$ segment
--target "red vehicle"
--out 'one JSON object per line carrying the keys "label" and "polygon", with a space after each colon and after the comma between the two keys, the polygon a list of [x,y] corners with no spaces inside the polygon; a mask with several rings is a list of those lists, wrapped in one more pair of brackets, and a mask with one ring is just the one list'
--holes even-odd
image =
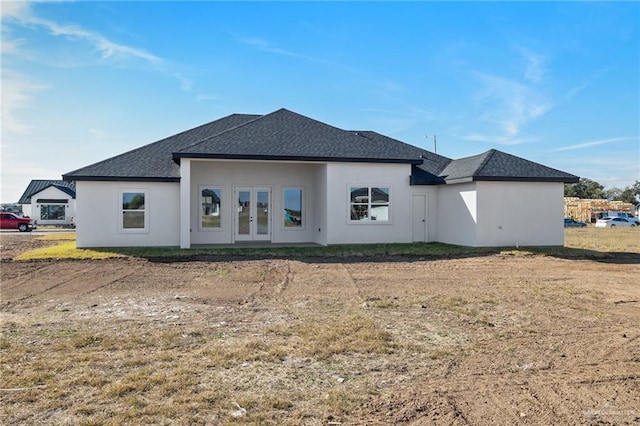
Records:
{"label": "red vehicle", "polygon": [[36,221],[27,217],[22,217],[17,215],[13,213],[6,213],[4,212],[0,214],[0,229],[17,229],[21,232],[25,232],[30,231],[36,229]]}

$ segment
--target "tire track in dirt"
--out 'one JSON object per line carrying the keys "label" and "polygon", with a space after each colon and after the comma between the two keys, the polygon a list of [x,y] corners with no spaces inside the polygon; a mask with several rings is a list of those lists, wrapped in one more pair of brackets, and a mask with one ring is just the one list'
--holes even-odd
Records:
{"label": "tire track in dirt", "polygon": [[[627,389],[639,389],[640,377],[636,375],[605,376],[587,380],[566,380],[557,377],[557,372],[544,372],[539,374],[519,378],[500,375],[466,375],[454,378],[429,379],[426,383],[416,380],[385,390],[381,396],[366,403],[363,408],[368,409],[367,416],[373,414],[369,409],[383,406],[385,401],[394,401],[394,405],[382,413],[389,423],[421,422],[426,420],[430,424],[520,424],[524,423],[543,424],[585,424],[584,413],[606,403],[610,393],[608,387],[610,383],[626,382]],[[632,397],[620,398],[617,403],[621,410],[629,413],[637,404],[639,399]],[[575,372],[567,371],[567,376],[575,377]],[[590,392],[584,392],[586,386]]]}
{"label": "tire track in dirt", "polygon": [[[113,267],[105,271],[105,263],[88,263],[84,268],[77,268],[77,261],[69,265],[50,264],[42,268],[35,274],[17,280],[16,284],[10,286],[10,291],[4,292],[3,297],[6,301],[15,302],[21,302],[29,299],[48,298],[56,296],[76,296],[86,294],[108,285],[119,281],[136,273],[138,268],[131,269],[131,265],[124,267],[120,265],[108,265]],[[64,275],[63,279],[55,280],[50,277]]]}
{"label": "tire track in dirt", "polygon": [[291,265],[291,261],[286,259],[286,270],[285,277],[277,287],[276,290],[276,295],[280,296],[291,287],[294,282],[295,274],[292,270]]}
{"label": "tire track in dirt", "polygon": [[[36,275],[44,270],[48,265],[39,265],[35,267],[31,267],[25,272],[21,271],[23,270],[14,271],[10,267],[14,265],[8,263],[2,263],[2,273],[1,288],[5,291],[9,291],[14,289],[19,286],[24,285],[21,279],[27,276],[32,276]],[[7,272],[6,272],[9,267],[11,273],[7,277]],[[29,262],[29,266],[33,265]],[[13,285],[10,283],[15,282]]]}
{"label": "tire track in dirt", "polygon": [[[357,281],[353,274],[350,270],[348,265],[344,263],[340,263],[341,268],[346,274],[347,281],[350,288],[346,293],[353,295],[353,297],[349,297],[349,300],[353,300],[354,304],[359,305],[363,303],[364,298],[362,295],[361,290],[357,283]],[[345,290],[345,288],[342,289]]]}

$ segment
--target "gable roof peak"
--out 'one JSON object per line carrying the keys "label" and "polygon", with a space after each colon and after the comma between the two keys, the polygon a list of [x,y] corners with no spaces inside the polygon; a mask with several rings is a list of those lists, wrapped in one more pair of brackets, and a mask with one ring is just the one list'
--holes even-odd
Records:
{"label": "gable roof peak", "polygon": [[20,198],[17,204],[31,204],[31,197],[35,194],[40,192],[52,186],[61,191],[64,192],[73,198],[75,198],[75,184],[72,182],[66,182],[61,180],[35,179],[29,182],[29,184]]}

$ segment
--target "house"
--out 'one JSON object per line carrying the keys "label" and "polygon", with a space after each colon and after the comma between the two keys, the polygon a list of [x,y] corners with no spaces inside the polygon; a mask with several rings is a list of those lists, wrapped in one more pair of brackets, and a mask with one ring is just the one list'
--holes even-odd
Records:
{"label": "house", "polygon": [[343,130],[284,109],[264,115],[234,114],[63,175],[64,181],[75,182],[77,194],[77,247],[136,246],[177,246],[188,248],[200,245],[229,244],[245,241],[259,241],[275,243],[313,243],[324,245],[351,243],[400,243],[434,241],[471,246],[563,246],[563,184],[577,182],[579,177],[496,150],[465,158],[453,160],[371,131],[353,131]]}
{"label": "house", "polygon": [[18,204],[22,205],[24,215],[25,215],[37,220],[38,225],[69,225],[73,223],[73,218],[75,214],[76,196],[75,183],[62,180],[32,180],[25,191],[19,199]]}

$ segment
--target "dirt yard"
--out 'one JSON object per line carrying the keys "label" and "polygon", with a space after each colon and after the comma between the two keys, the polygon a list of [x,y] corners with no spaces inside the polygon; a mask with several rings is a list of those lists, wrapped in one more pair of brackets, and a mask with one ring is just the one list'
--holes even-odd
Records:
{"label": "dirt yard", "polygon": [[569,260],[550,256],[499,254],[455,258],[289,259],[182,261],[178,262],[123,259],[92,261],[11,261],[12,257],[32,246],[50,244],[27,236],[3,235],[2,292],[0,423],[65,425],[175,424],[412,425],[517,424],[527,425],[640,424],[640,255],[596,260]]}

